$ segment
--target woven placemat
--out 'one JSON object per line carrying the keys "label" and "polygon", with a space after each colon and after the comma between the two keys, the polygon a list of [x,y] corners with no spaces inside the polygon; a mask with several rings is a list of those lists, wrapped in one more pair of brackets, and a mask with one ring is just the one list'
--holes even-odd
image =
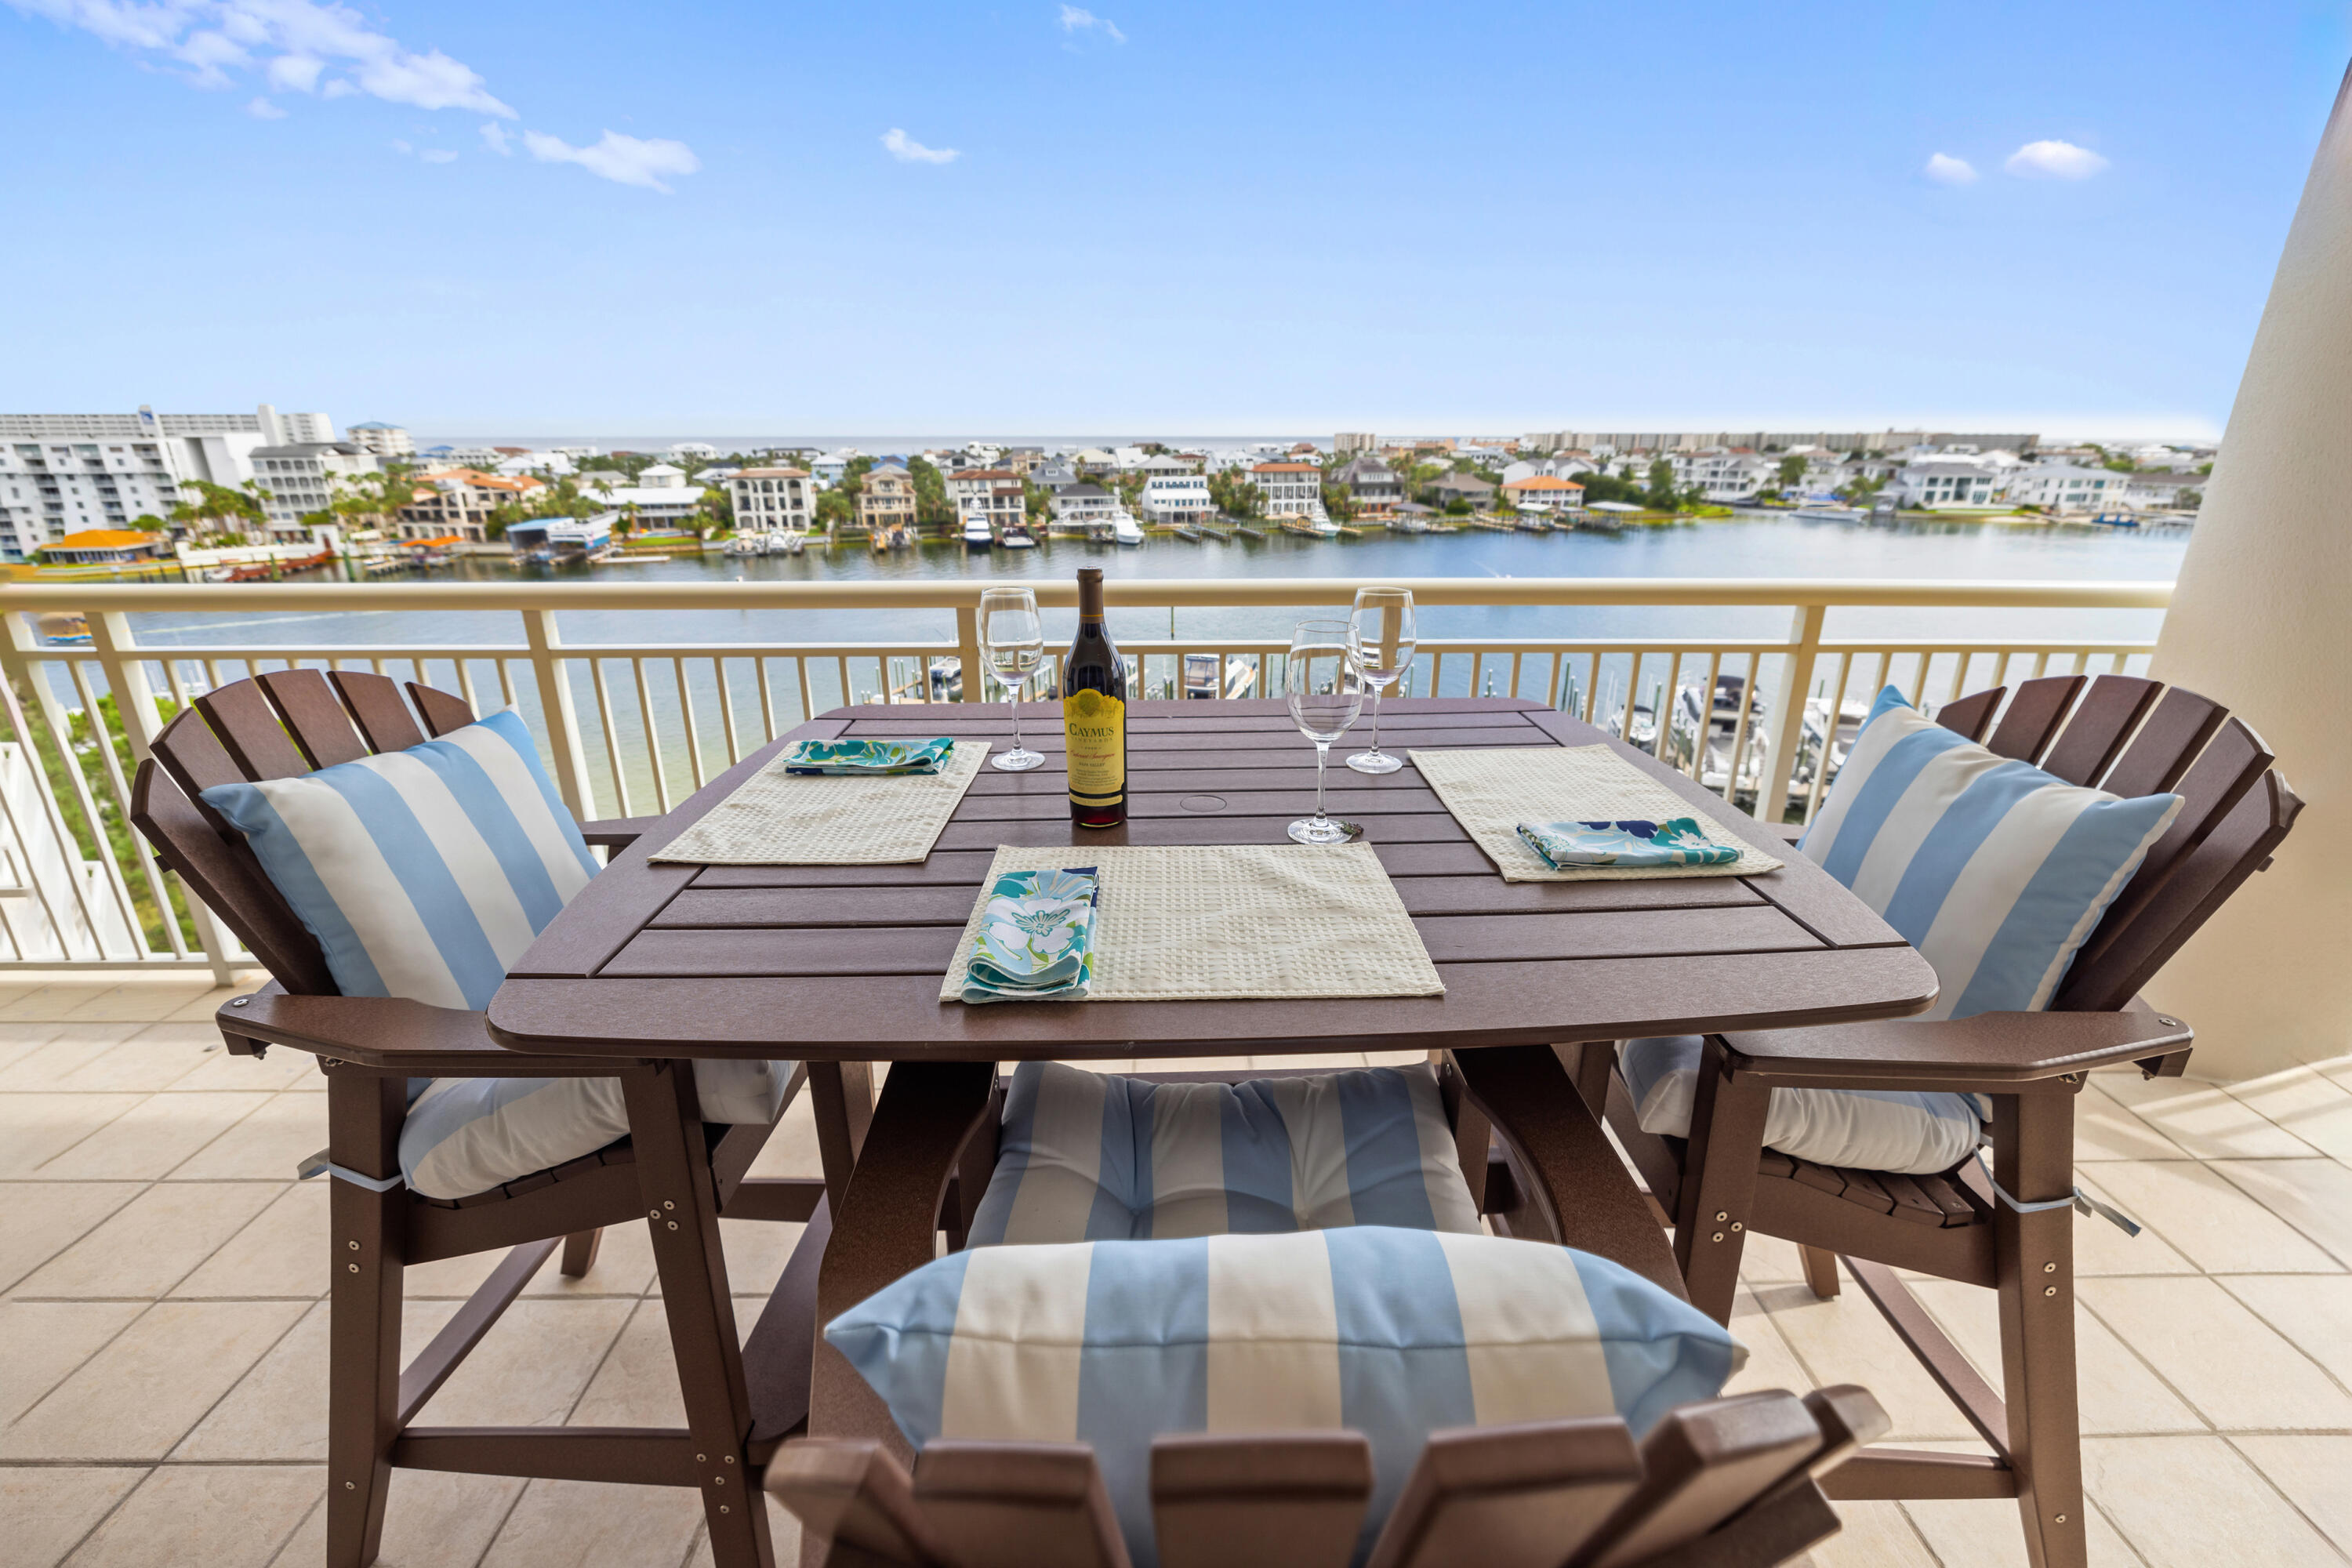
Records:
{"label": "woven placemat", "polygon": [[800,776],[785,773],[784,751],[671,842],[648,856],[655,862],[724,865],[896,864],[924,861],[992,749],[987,742],[957,741],[950,764],[937,773],[872,776]]}
{"label": "woven placemat", "polygon": [[[983,889],[1007,872],[1094,865],[1099,877],[1095,964],[1087,1000],[1147,1001],[1441,995],[1445,988],[1384,868],[1369,845],[1325,847],[1255,845],[1199,847],[998,847]],[[942,1002],[959,998],[983,900],[980,896],[940,990]]]}
{"label": "woven placemat", "polygon": [[[1582,747],[1514,747],[1410,751],[1411,761],[1455,818],[1509,881],[1564,881],[1745,876],[1778,869],[1784,862],[1744,842],[1681,795],[1633,766],[1604,743]],[[1737,862],[1695,867],[1585,867],[1554,870],[1517,832],[1517,823],[1607,819],[1695,818],[1708,839],[1742,847]]]}

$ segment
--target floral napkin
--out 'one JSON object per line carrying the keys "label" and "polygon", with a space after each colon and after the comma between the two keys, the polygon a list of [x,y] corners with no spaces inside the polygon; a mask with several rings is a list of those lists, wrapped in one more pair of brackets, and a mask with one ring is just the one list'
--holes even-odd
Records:
{"label": "floral napkin", "polygon": [[786,753],[783,771],[789,774],[856,776],[939,773],[953,754],[954,740],[943,737],[928,740],[811,740],[796,742]]}
{"label": "floral napkin", "polygon": [[1553,869],[1595,866],[1647,867],[1703,866],[1727,864],[1739,859],[1740,847],[1707,840],[1696,819],[1685,817],[1662,821],[1638,820],[1518,823],[1516,830]]}
{"label": "floral napkin", "polygon": [[1084,1000],[1093,970],[1094,916],[1099,891],[1096,867],[1007,873],[998,878],[986,894],[982,921],[967,969],[961,998],[967,1004],[1015,1000]]}

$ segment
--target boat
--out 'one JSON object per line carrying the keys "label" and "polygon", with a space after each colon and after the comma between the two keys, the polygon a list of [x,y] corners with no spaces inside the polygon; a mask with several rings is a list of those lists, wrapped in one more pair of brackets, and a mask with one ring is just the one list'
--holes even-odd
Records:
{"label": "boat", "polygon": [[1870,514],[1861,509],[1840,505],[1808,505],[1798,508],[1789,514],[1798,521],[1846,523],[1865,522],[1870,521]]}
{"label": "boat", "polygon": [[745,557],[766,553],[766,535],[755,532],[739,532],[726,542],[722,552],[729,557]]}
{"label": "boat", "polygon": [[1114,517],[1111,522],[1111,538],[1118,544],[1124,546],[1139,546],[1144,542],[1145,535],[1133,518],[1121,511]]}
{"label": "boat", "polygon": [[1327,539],[1339,537],[1341,531],[1339,525],[1328,520],[1313,521],[1303,519],[1285,520],[1280,525],[1285,531],[1307,537]]}
{"label": "boat", "polygon": [[961,525],[961,537],[967,547],[975,550],[986,550],[992,548],[995,542],[985,518],[975,512]]}
{"label": "boat", "polygon": [[1000,542],[1006,548],[1019,550],[1034,549],[1037,542],[1022,522],[1009,521],[1004,526]]}
{"label": "boat", "polygon": [[1183,655],[1181,680],[1182,699],[1207,700],[1220,696],[1219,667],[1223,663],[1222,695],[1229,700],[1247,696],[1256,677],[1256,666],[1240,658],[1229,658],[1213,652],[1193,652]]}
{"label": "boat", "polygon": [[874,527],[869,535],[870,548],[877,553],[912,547],[915,542],[909,527],[902,522]]}
{"label": "boat", "polygon": [[86,616],[80,612],[40,612],[33,616],[37,637],[42,646],[89,646],[92,640]]}

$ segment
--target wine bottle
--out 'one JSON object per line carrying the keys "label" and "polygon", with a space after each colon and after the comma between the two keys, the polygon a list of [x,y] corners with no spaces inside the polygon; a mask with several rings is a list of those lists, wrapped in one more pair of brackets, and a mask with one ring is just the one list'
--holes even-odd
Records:
{"label": "wine bottle", "polygon": [[1105,620],[1101,570],[1083,569],[1078,572],[1079,626],[1061,669],[1068,790],[1073,824],[1085,828],[1107,828],[1123,825],[1127,813],[1126,722],[1127,679],[1124,663],[1108,633]]}

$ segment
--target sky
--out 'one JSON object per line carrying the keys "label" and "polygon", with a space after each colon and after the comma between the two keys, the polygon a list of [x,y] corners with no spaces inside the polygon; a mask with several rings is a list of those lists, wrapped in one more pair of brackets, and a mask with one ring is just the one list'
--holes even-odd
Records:
{"label": "sky", "polygon": [[2314,150],[2352,50],[2352,4],[1588,4],[1070,5],[456,3],[452,0],[0,0],[0,176],[10,195],[0,286],[10,304],[0,404],[11,411],[312,409],[445,435],[935,431],[1179,434],[1909,427],[2195,437],[2221,428]]}

